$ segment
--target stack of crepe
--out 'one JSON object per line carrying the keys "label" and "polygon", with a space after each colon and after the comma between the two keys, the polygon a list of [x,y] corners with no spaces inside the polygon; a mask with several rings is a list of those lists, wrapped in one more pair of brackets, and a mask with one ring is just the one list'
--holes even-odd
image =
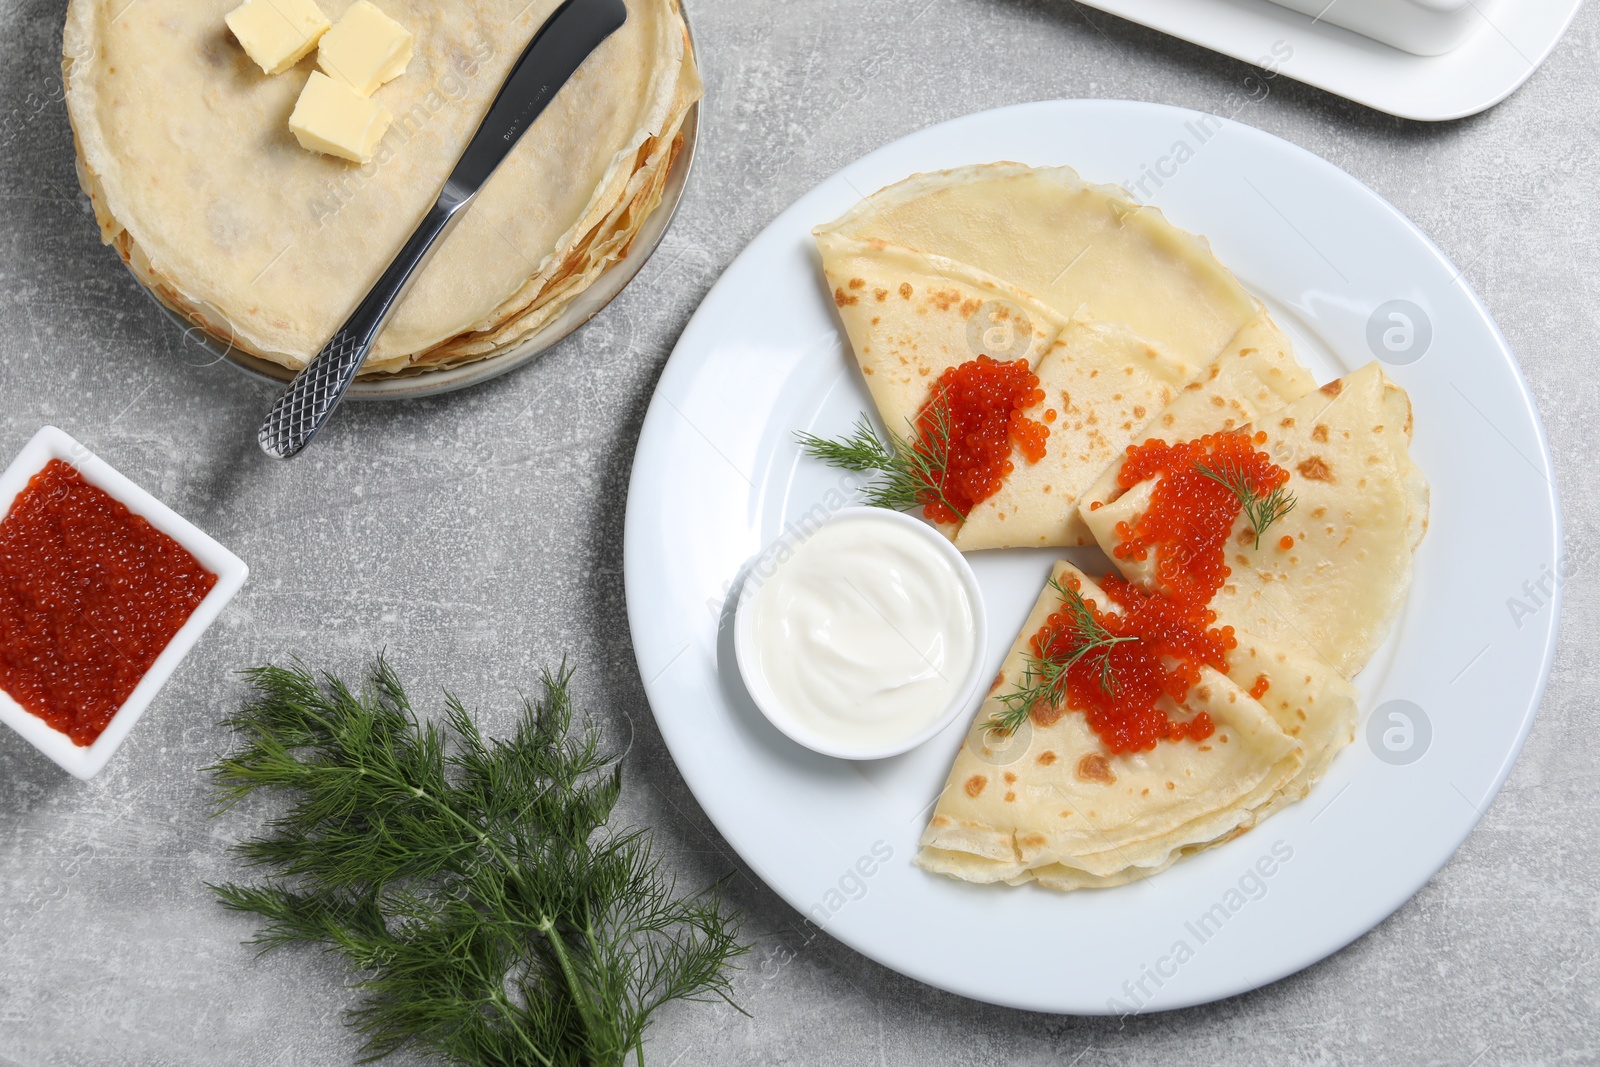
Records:
{"label": "stack of crepe", "polygon": [[[1354,733],[1360,695],[1351,682],[1386,636],[1409,585],[1412,555],[1427,522],[1427,486],[1408,453],[1412,415],[1406,394],[1373,363],[1319,388],[1267,313],[1213,256],[1208,245],[1113,187],[1086,184],[1072,170],[1003,163],[917,176],[882,191],[816,233],[828,286],[881,417],[901,433],[929,398],[939,373],[981,355],[1028,360],[1058,417],[1037,465],[1017,453],[1001,489],[944,532],[962,549],[1097,544],[1129,580],[1157,593],[1156,558],[1116,560],[1117,524],[1135,522],[1149,505],[1154,479],[1122,490],[1118,477],[1127,447],[1153,438],[1177,443],[1227,429],[1266,434],[1262,448],[1286,471],[1297,506],[1257,546],[1241,514],[1227,544],[1228,579],[1211,605],[1238,640],[1225,673],[1206,668],[1183,702],[1163,706],[1174,722],[1208,713],[1217,729],[1206,741],[1161,742],[1149,752],[1111,753],[1079,713],[1039,708],[1011,735],[987,727],[1025,671],[1031,639],[1060,606],[1060,593],[1046,585],[981,706],[923,836],[918,863],[930,870],[977,882],[1036,882],[1058,890],[1114,886],[1158,872],[1186,856],[1232,839],[1308,792]],[[1052,575],[1104,612],[1116,611],[1092,576],[1059,561]]]}
{"label": "stack of crepe", "polygon": [[[373,162],[363,167],[301,149],[286,124],[316,53],[287,74],[264,78],[228,33],[223,18],[237,0],[72,0],[65,24],[63,69],[81,183],[93,202],[103,236],[158,299],[223,343],[295,370],[306,364],[347,317],[428,210],[513,64],[560,0],[384,0],[384,11],[414,33],[416,50],[406,76],[380,89],[376,99],[396,117]],[[677,0],[627,0],[628,21],[593,54],[522,139],[417,280],[368,356],[363,375],[415,372],[480,359],[504,350],[546,325],[627,250],[659,201],[701,83]],[[325,13],[336,21],[352,0],[320,0]]]}

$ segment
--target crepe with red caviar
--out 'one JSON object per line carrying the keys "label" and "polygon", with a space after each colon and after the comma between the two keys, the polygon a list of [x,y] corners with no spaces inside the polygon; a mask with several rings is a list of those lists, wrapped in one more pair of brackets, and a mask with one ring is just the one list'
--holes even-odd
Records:
{"label": "crepe with red caviar", "polygon": [[[1239,514],[1225,556],[1230,572],[1211,604],[1222,622],[1279,644],[1311,653],[1346,679],[1358,673],[1388,634],[1409,587],[1413,552],[1427,526],[1427,485],[1409,455],[1411,415],[1407,396],[1373,363],[1315,391],[1249,426],[1257,446],[1288,474],[1282,490],[1294,505],[1257,538],[1247,515]],[[1159,587],[1157,551],[1142,559],[1118,556],[1119,530],[1135,523],[1149,509],[1159,478],[1130,486],[1116,501],[1083,514],[1099,542],[1127,578],[1149,589]]]}
{"label": "crepe with red caviar", "polygon": [[911,251],[878,241],[857,241],[833,235],[819,235],[818,244],[830,293],[873,401],[887,430],[903,434],[927,402],[940,373],[985,354],[1001,362],[1023,361],[1035,367],[1067,323],[1067,318],[997,278],[944,257]]}
{"label": "crepe with red caviar", "polygon": [[[986,468],[954,461],[948,506],[928,512],[960,549],[1088,544],[1091,539],[1076,510],[1080,494],[1199,369],[1152,345],[1118,324],[1067,318],[997,278],[960,262],[874,240],[856,240],[822,232],[817,239],[832,298],[884,425],[900,436],[922,431],[932,404],[965,444],[982,435],[965,419],[969,406],[1000,405],[1002,418],[989,420],[997,442]],[[986,362],[1021,365],[1005,382],[1006,367],[989,367]],[[1008,384],[1019,392],[1009,401],[997,392]]]}
{"label": "crepe with red caviar", "polygon": [[[1289,470],[1263,450],[1268,434],[1245,427],[1222,429],[1188,441],[1148,440],[1126,452],[1118,478],[1125,497],[1090,513],[1097,537],[1129,577],[1109,577],[1099,586],[1062,563],[1004,667],[940,798],[918,861],[930,870],[976,881],[1036,881],[1057,889],[1108,887],[1157,872],[1184,856],[1226,841],[1306,793],[1354,733],[1358,695],[1327,656],[1256,635],[1219,610],[1221,595],[1232,583],[1230,553],[1294,511]],[[995,766],[1008,788],[999,809],[964,803],[958,785],[976,802],[989,782],[979,765]],[[1270,768],[1236,762],[1266,736],[1293,747]],[[1113,823],[1093,826],[1099,842],[1063,835],[1061,820],[1092,819],[1109,808]],[[1079,789],[1049,773],[1062,750],[1075,759]],[[1054,815],[1018,804],[1025,792],[1031,800],[1068,800]],[[1166,770],[1165,792],[1139,777],[1153,765]],[[1115,510],[1130,498],[1143,499],[1143,511],[1121,515]],[[1044,772],[1028,763],[1041,735],[1051,747],[1034,759]],[[1095,808],[1091,782],[1130,789],[1103,791]],[[1268,418],[1287,419],[1299,401]],[[1344,386],[1329,386],[1316,395],[1342,394]],[[1340,436],[1325,427],[1318,439]]]}
{"label": "crepe with red caviar", "polygon": [[[1004,698],[1028,673],[1034,638],[1062,608],[1062,588],[1071,588],[1096,607],[1116,608],[1103,589],[1072,565],[1061,562],[1026,622],[958,755],[925,833],[917,862],[926,869],[976,881],[1026,881],[1038,870],[1060,866],[1098,880],[1133,877],[1162,868],[1179,850],[1216,841],[1244,826],[1303,772],[1307,750],[1264,705],[1230,677],[1208,666],[1180,703],[1164,697],[1157,704],[1175,722],[1209,721],[1209,731],[1198,739],[1165,740],[1143,750],[1111,752],[1084,712],[1035,706],[1022,727],[1001,733],[991,727],[1005,707]],[[1290,696],[1293,688],[1285,683],[1279,695]]]}
{"label": "crepe with red caviar", "polygon": [[1034,463],[1018,449],[1012,459],[1012,469],[993,494],[969,510],[953,541],[963,551],[988,548],[1090,545],[1093,538],[1077,512],[1088,480],[1118,457],[1129,444],[1139,439],[1153,415],[1170,404],[1197,371],[1118,324],[1075,318],[1062,329],[1036,367],[1045,415],[1050,418],[1044,456]]}
{"label": "crepe with red caviar", "polygon": [[[1317,386],[1312,374],[1297,360],[1291,343],[1264,310],[1244,325],[1212,362],[1145,426],[1138,439],[1192,440],[1214,431],[1239,429],[1313,391]],[[1111,462],[1093,486],[1082,495],[1081,507],[1091,510],[1114,500],[1122,491],[1116,482],[1125,458],[1120,454]]]}

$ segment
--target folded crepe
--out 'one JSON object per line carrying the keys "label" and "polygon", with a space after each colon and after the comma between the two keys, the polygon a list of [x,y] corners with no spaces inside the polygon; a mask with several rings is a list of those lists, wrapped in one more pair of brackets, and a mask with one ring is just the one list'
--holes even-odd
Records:
{"label": "folded crepe", "polygon": [[[1265,352],[1245,361],[1277,389],[1293,391],[1289,367],[1299,371],[1287,343],[1201,238],[1175,228],[1159,211],[1135,203],[1120,188],[1087,184],[1070,168],[1040,168],[997,162],[913,177],[868,197],[843,217],[815,230],[827,284],[880,414],[890,430],[902,434],[929,397],[939,372],[984,354],[1000,360],[1027,359],[1047,397],[1030,418],[1054,410],[1044,460],[1029,463],[1018,448],[1001,489],[946,532],[961,549],[1086,545],[1093,541],[1075,505],[1130,444],[1145,438],[1154,418],[1231,343]],[[1230,369],[1230,380],[1246,391],[1245,369]]]}
{"label": "folded crepe", "polygon": [[[1242,332],[1198,382],[1157,418],[1173,443],[1229,428],[1268,434],[1264,448],[1287,470],[1298,503],[1256,548],[1239,518],[1227,548],[1234,573],[1212,601],[1219,625],[1233,626],[1237,646],[1228,652],[1226,677],[1205,670],[1182,708],[1168,707],[1175,721],[1206,709],[1218,726],[1206,743],[1160,742],[1152,752],[1117,755],[1105,750],[1081,713],[1069,711],[1052,723],[1031,717],[1025,746],[986,730],[1003,694],[1024,671],[1031,640],[1060,601],[1049,586],[1036,604],[956,759],[916,861],[930,871],[976,882],[1028,882],[1059,890],[1113,887],[1163,871],[1177,861],[1232,839],[1308,793],[1355,734],[1360,696],[1349,680],[1383,638],[1406,591],[1412,551],[1426,526],[1427,487],[1409,454],[1410,402],[1375,364],[1309,393],[1309,378],[1264,315]],[[1135,521],[1150,502],[1151,481],[1081,513],[1102,547],[1129,579],[1155,590],[1155,560],[1116,560],[1117,523]],[[1105,609],[1104,593],[1064,562],[1055,578],[1075,577],[1084,596]],[[1327,565],[1303,567],[1296,550]],[[1293,537],[1295,549],[1278,547],[1283,536]]]}
{"label": "folded crepe", "polygon": [[[1281,806],[1303,796],[1353,734],[1358,697],[1354,689],[1315,658],[1240,634],[1226,676],[1207,667],[1181,707],[1166,703],[1169,716],[1180,721],[1206,710],[1217,727],[1206,741],[1161,742],[1150,752],[1109,753],[1081,713],[1069,710],[1055,718],[1035,714],[1016,736],[990,734],[987,721],[1003,707],[1000,698],[1024,673],[1032,639],[1060,604],[1059,594],[1047,584],[1002,667],[991,695],[980,709],[923,836],[917,862],[926,869],[971,881],[1017,883],[1032,880],[1056,889],[1108,887],[1155,873],[1187,855],[1229,840]],[[1082,596],[1105,611],[1111,606],[1097,584],[1064,561],[1053,569],[1056,582],[1075,578]],[[1268,685],[1260,700],[1249,694],[1263,678]]]}
{"label": "folded crepe", "polygon": [[1088,184],[1071,169],[1000,162],[914,176],[871,195],[839,219],[815,232],[864,241],[875,240],[956,260],[1009,283],[1066,317],[1079,312],[1100,321],[1122,324],[1151,344],[1194,367],[1205,366],[1257,311],[1257,304],[1212,253],[1206,241],[1171,224],[1159,210],[1136,203],[1120,187]]}
{"label": "folded crepe", "polygon": [[1031,461],[1013,447],[1013,470],[995,494],[974,506],[962,523],[944,529],[960,549],[1087,544],[1091,539],[1076,510],[1079,495],[1199,369],[1149,344],[1121,325],[1067,317],[1005,282],[970,265],[876,240],[859,240],[821,232],[816,238],[832,297],[881,418],[891,431],[907,436],[942,371],[985,355],[1008,362],[1025,359],[1038,377],[1046,398],[1027,413],[1037,421],[1054,411],[1042,460]]}
{"label": "folded crepe", "polygon": [[[416,52],[405,74],[379,90],[374,98],[397,117],[372,163],[363,168],[300,148],[286,124],[313,57],[283,75],[263,76],[231,38],[222,19],[236,0],[71,0],[63,42],[63,75],[82,185],[91,197],[104,237],[160,300],[226,343],[294,369],[313,356],[371,286],[429,207],[517,57],[560,0],[387,0],[384,11],[414,33]],[[627,0],[629,20],[595,52],[522,139],[420,276],[378,340],[363,373],[394,372],[492,355],[550,320],[620,256],[660,199],[685,117],[702,87],[675,0]],[[351,0],[325,0],[324,12],[336,20]]]}
{"label": "folded crepe", "polygon": [[[1233,572],[1210,603],[1221,624],[1312,655],[1346,679],[1359,672],[1389,632],[1410,584],[1413,550],[1427,527],[1428,487],[1409,455],[1411,416],[1408,397],[1372,363],[1256,420],[1247,429],[1267,436],[1260,448],[1290,474],[1285,489],[1295,497],[1296,505],[1259,540],[1245,534],[1249,520],[1241,513],[1228,543],[1227,562]],[[1108,556],[1117,543],[1116,525],[1135,522],[1147,510],[1157,478],[1132,487],[1112,502],[1082,515]],[[1125,577],[1154,590],[1157,553],[1142,560],[1112,558]]]}
{"label": "folded crepe", "polygon": [[[1170,443],[1194,440],[1214,432],[1239,429],[1315,390],[1315,380],[1294,355],[1292,344],[1264,310],[1247,322],[1197,378],[1189,383],[1172,403],[1158,412],[1142,430],[1136,443],[1155,438]],[[1080,506],[1092,510],[1116,499],[1122,493],[1117,481],[1126,457],[1125,452],[1114,459],[1083,497]]]}

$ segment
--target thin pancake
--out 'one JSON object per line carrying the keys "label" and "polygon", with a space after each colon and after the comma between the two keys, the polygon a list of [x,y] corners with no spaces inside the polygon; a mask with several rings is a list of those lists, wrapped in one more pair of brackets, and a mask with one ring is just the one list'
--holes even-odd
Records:
{"label": "thin pancake", "polygon": [[1039,378],[1045,399],[1027,413],[1037,421],[1054,411],[1043,458],[1032,462],[1014,447],[1011,472],[996,493],[972,508],[964,524],[944,530],[961,550],[1089,543],[1089,535],[1075,511],[1079,494],[1198,370],[1148,343],[1121,326],[1089,320],[1068,320],[1010,285],[964,263],[875,240],[855,240],[824,232],[817,239],[831,296],[883,423],[894,432],[906,435],[942,371],[984,355],[1003,361],[1027,360]]}
{"label": "thin pancake", "polygon": [[[1362,668],[1387,634],[1409,587],[1413,548],[1426,522],[1426,488],[1405,450],[1408,425],[1395,387],[1374,362],[1253,423],[1250,430],[1267,434],[1262,448],[1290,473],[1286,488],[1298,503],[1259,543],[1243,535],[1248,520],[1241,514],[1227,545],[1231,577],[1211,602],[1219,621],[1274,643],[1305,649],[1349,679]],[[1149,504],[1152,481],[1132,488],[1114,502],[1084,515],[1108,555],[1116,542],[1116,524],[1135,521]],[[1116,560],[1127,578],[1148,586],[1154,582],[1154,556],[1144,561]],[[1292,538],[1292,548],[1279,547],[1284,537]]]}
{"label": "thin pancake", "polygon": [[974,506],[953,540],[962,551],[1008,547],[1072,546],[1092,543],[1092,538],[1078,514],[1077,504],[1090,481],[1134,441],[1152,413],[1166,406],[1197,371],[1119,325],[1074,318],[1047,349],[1035,370],[1046,399],[1029,413],[1036,419],[1045,408],[1058,414],[1049,427],[1045,457],[1030,464],[1018,448],[1012,452],[1013,470],[994,495]]}
{"label": "thin pancake", "polygon": [[[1144,427],[1137,440],[1154,438],[1173,443],[1195,439],[1212,432],[1237,429],[1311,392],[1316,387],[1314,377],[1296,360],[1290,341],[1263,310],[1240,330],[1213,362],[1164,409]],[[1111,502],[1121,493],[1116,482],[1126,456],[1119,454],[1084,496],[1081,506],[1088,509]]]}
{"label": "thin pancake", "polygon": [[1096,319],[1124,325],[1159,348],[1196,367],[1205,366],[1256,312],[1256,303],[1216,259],[1205,240],[1174,227],[1159,210],[1136,203],[1119,187],[1087,184],[1070,167],[1039,168],[1006,161],[914,176],[870,196],[842,217],[817,231],[862,240],[876,239],[958,260],[1013,284],[1066,316],[1083,312]]}
{"label": "thin pancake", "polygon": [[[380,89],[375,97],[398,117],[373,164],[363,168],[303,151],[286,128],[286,118],[304,79],[302,67],[272,78],[261,75],[229,37],[222,21],[233,0],[72,0],[64,40],[64,80],[85,183],[104,233],[159,295],[249,351],[298,367],[316,351],[375,280],[433,198],[522,47],[559,0],[461,0],[445,5],[393,0],[384,9],[416,35],[415,56],[406,75]],[[684,74],[691,61],[681,18],[670,0],[629,0],[629,22],[599,48],[515,149],[421,276],[374,349],[374,366],[420,353],[467,332],[498,327],[531,279],[553,280],[573,265],[569,254],[604,228],[628,193],[652,137],[670,143],[699,85]],[[348,2],[329,0],[324,10],[336,19]]]}
{"label": "thin pancake", "polygon": [[[1219,838],[1236,827],[1302,768],[1303,746],[1284,732],[1264,708],[1225,676],[1206,669],[1182,708],[1168,707],[1169,714],[1183,720],[1202,710],[1212,716],[1217,730],[1206,742],[1162,742],[1149,752],[1109,754],[1082,714],[1067,711],[1053,721],[1033,720],[1026,750],[1004,766],[996,766],[985,723],[1001,706],[999,696],[1022,674],[1032,637],[1059,606],[1059,596],[1047,585],[1002,667],[995,690],[979,709],[970,738],[958,754],[921,843],[925,848],[970,854],[996,861],[1004,879],[1045,864],[1063,863],[1103,878],[1128,867],[1159,867],[1175,849]],[[1057,581],[1075,577],[1086,600],[1107,605],[1103,592],[1068,563],[1056,564]],[[926,863],[939,863],[939,853],[929,853]]]}
{"label": "thin pancake", "polygon": [[831,296],[880,415],[891,432],[908,435],[914,418],[930,398],[932,386],[943,371],[986,354],[1007,362],[1025,358],[1034,367],[1068,320],[999,279],[963,263],[875,241],[858,241],[823,233],[817,239]]}

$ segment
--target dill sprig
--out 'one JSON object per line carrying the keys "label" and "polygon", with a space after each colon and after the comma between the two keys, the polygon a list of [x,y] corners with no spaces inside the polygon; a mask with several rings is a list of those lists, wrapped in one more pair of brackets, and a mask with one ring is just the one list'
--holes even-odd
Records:
{"label": "dill sprig", "polygon": [[221,811],[260,790],[284,795],[288,810],[234,849],[267,876],[257,885],[211,885],[225,906],[267,919],[253,942],[264,951],[301,941],[344,954],[366,999],[349,1017],[373,1060],[412,1046],[459,1064],[611,1067],[631,1056],[643,1064],[642,1039],[653,1012],[671,1000],[730,999],[727,965],[745,949],[736,941],[736,921],[714,890],[682,896],[660,866],[645,831],[616,831],[607,825],[621,790],[621,765],[602,751],[597,727],[574,730],[568,668],[542,674],[543,697],[525,706],[510,740],[484,739],[461,703],[446,696],[443,723],[419,722],[395,673],[379,657],[360,695],[332,676],[270,666],[248,672],[255,695],[228,723],[240,741],[238,749],[211,768]]}
{"label": "dill sprig", "polygon": [[1038,643],[1044,654],[1026,656],[1024,674],[1011,691],[1000,696],[1003,709],[992,714],[987,724],[987,733],[1010,733],[1020,727],[1039,703],[1046,701],[1051,708],[1059,708],[1067,697],[1069,670],[1087,657],[1099,657],[1100,687],[1107,695],[1116,696],[1116,679],[1109,652],[1116,644],[1140,640],[1137,636],[1114,636],[1096,617],[1080,593],[1062,586],[1053,576],[1047,584],[1058,593],[1071,618],[1064,624],[1052,624]]}
{"label": "dill sprig", "polygon": [[805,454],[835,467],[853,471],[876,471],[880,476],[863,488],[865,504],[902,512],[927,503],[940,503],[964,523],[966,515],[952,504],[944,492],[951,451],[952,422],[942,389],[914,423],[908,420],[911,435],[903,437],[890,431],[887,445],[878,436],[867,415],[863,413],[849,436],[829,440],[804,432],[796,433]]}
{"label": "dill sprig", "polygon": [[1255,534],[1254,548],[1259,549],[1262,534],[1273,524],[1291,512],[1297,504],[1297,499],[1282,486],[1267,493],[1262,492],[1248,474],[1240,470],[1231,458],[1225,457],[1214,466],[1196,461],[1195,466],[1196,471],[1224,486],[1236,497]]}

